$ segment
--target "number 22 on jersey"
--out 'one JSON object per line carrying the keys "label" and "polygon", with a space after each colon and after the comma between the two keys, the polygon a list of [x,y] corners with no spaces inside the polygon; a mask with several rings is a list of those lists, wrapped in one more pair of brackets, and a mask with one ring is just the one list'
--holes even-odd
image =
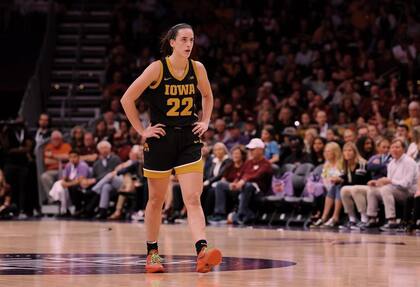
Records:
{"label": "number 22 on jersey", "polygon": [[185,97],[183,98],[168,98],[167,101],[167,105],[171,107],[169,111],[167,112],[167,116],[190,116],[192,113],[193,102],[193,98],[191,97]]}

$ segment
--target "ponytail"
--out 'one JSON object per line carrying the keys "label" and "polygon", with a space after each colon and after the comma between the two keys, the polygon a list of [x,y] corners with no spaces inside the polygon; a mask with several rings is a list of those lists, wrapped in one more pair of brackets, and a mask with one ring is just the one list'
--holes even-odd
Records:
{"label": "ponytail", "polygon": [[179,30],[187,28],[192,30],[192,26],[188,24],[184,23],[180,23],[170,28],[168,32],[166,34],[161,40],[161,49],[160,49],[163,56],[168,56],[172,54],[173,50],[173,49],[170,45],[170,41],[171,39],[175,40]]}

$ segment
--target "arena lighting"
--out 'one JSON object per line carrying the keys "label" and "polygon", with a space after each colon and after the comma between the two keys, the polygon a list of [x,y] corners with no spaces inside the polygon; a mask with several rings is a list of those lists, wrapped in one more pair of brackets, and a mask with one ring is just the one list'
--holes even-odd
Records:
{"label": "arena lighting", "polygon": [[296,127],[300,126],[300,122],[299,121],[295,121],[294,124]]}

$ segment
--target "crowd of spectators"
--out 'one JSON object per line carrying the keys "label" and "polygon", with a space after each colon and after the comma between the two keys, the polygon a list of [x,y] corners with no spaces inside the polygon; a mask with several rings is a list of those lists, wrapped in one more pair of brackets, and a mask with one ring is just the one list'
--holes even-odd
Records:
{"label": "crowd of spectators", "polygon": [[[41,115],[38,130],[32,139],[13,127],[4,133],[2,166],[19,211],[27,213],[28,190],[22,180],[32,169],[31,149],[41,141],[50,138],[44,153],[45,170],[40,178],[43,189],[41,201],[61,201],[62,214],[69,216],[69,201],[77,207],[72,216],[118,219],[125,214],[124,202],[134,202],[129,210],[140,210],[132,216],[140,219],[147,197],[147,183],[141,175],[142,149],[140,137],[123,116],[119,100],[128,86],[149,63],[159,58],[159,35],[181,20],[193,25],[195,34],[195,49],[192,57],[203,62],[208,72],[214,96],[214,108],[210,127],[203,137],[203,156],[206,160],[202,203],[210,222],[227,219],[231,222],[249,224],[256,220],[263,197],[284,192],[284,188],[272,188],[272,176],[284,175],[283,166],[310,164],[315,168],[321,165],[319,176],[304,180],[319,182],[320,188],[304,188],[314,198],[313,227],[366,228],[377,224],[379,201],[385,205],[386,229],[396,228],[395,205],[415,196],[415,223],[419,226],[419,192],[417,188],[417,166],[419,162],[420,116],[420,8],[415,1],[362,0],[294,1],[180,1],[176,3],[154,0],[143,2],[118,1],[113,12],[112,40],[108,48],[108,64],[104,72],[102,94],[102,117],[95,121],[94,127],[74,127],[66,144],[60,131],[51,131],[42,120],[47,114]],[[169,221],[185,214],[180,197],[179,186],[174,176],[163,213]],[[138,106],[143,126],[149,125],[148,104],[140,100]],[[65,181],[52,198],[50,191],[57,180]],[[85,162],[89,168],[88,176],[77,168],[79,162]],[[348,217],[348,224],[343,224],[342,206]],[[415,165],[415,172],[401,172]],[[117,209],[109,204],[118,201]],[[141,196],[131,196],[133,190]]]}

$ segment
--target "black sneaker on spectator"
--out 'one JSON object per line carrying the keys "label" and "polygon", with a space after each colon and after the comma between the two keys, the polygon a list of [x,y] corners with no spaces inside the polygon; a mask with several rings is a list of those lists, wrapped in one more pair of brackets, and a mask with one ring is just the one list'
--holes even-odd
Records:
{"label": "black sneaker on spectator", "polygon": [[359,222],[355,225],[351,227],[351,230],[358,231],[360,231],[366,228],[366,224],[368,223],[362,222],[361,221]]}
{"label": "black sneaker on spectator", "polygon": [[357,223],[352,221],[348,221],[347,223],[343,225],[339,225],[339,229],[342,230],[350,230],[354,229],[352,227],[357,225]]}
{"label": "black sneaker on spectator", "polygon": [[226,221],[226,216],[220,214],[216,214],[208,217],[208,221],[212,224],[216,224],[223,223],[223,221]]}
{"label": "black sneaker on spectator", "polygon": [[393,232],[398,230],[400,226],[400,224],[396,223],[388,223],[384,225],[379,228],[380,231],[387,232]]}

